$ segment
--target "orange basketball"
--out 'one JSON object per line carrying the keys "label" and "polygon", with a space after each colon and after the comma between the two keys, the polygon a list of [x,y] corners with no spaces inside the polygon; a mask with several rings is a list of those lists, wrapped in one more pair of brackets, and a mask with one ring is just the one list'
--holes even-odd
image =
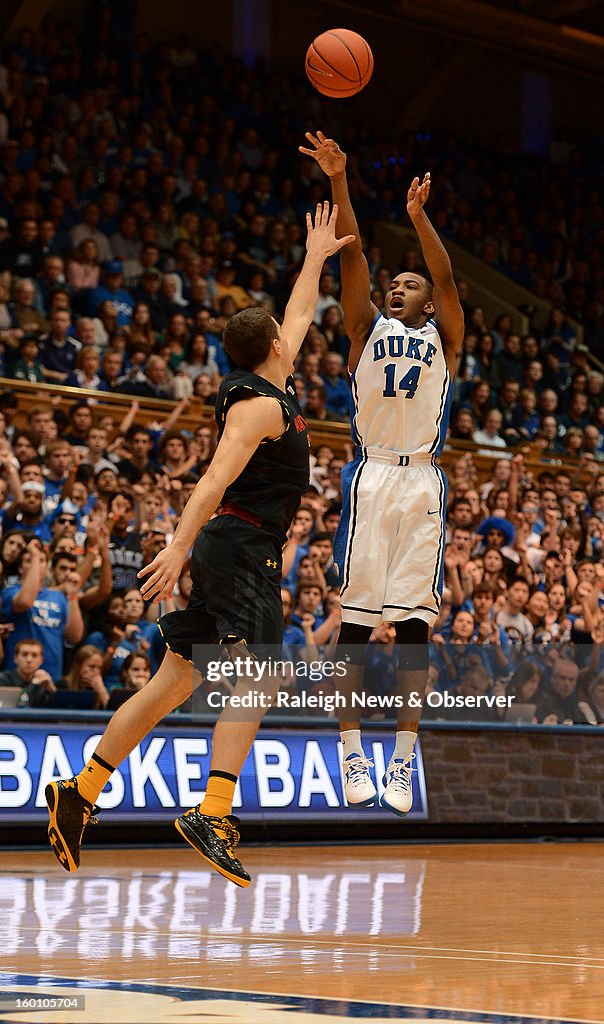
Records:
{"label": "orange basketball", "polygon": [[371,78],[374,64],[372,52],[366,40],[356,32],[346,29],[334,29],[327,31],[316,37],[307,50],[305,64],[306,74],[311,83],[321,94],[334,98],[343,98],[355,95],[365,87]]}

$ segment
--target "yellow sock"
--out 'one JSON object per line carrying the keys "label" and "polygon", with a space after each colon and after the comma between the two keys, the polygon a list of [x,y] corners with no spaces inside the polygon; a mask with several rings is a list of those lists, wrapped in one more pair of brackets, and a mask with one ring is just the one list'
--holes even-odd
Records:
{"label": "yellow sock", "polygon": [[234,794],[237,781],[235,777],[224,773],[219,774],[211,771],[209,775],[205,796],[199,807],[200,813],[211,816],[223,817],[231,813]]}
{"label": "yellow sock", "polygon": [[95,754],[94,753],[80,773],[76,776],[79,794],[86,800],[94,805],[98,797],[115,769]]}

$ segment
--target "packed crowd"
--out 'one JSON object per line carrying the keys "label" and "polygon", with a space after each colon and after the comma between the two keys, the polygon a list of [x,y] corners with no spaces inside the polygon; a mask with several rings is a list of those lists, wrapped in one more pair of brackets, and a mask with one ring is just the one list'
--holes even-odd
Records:
{"label": "packed crowd", "polygon": [[[191,433],[173,428],[188,400],[182,398],[166,420],[143,427],[136,423],[138,407],[135,401],[120,424],[85,401],[74,403],[66,415],[60,401],[28,407],[26,428],[13,427],[20,400],[8,390],[0,396],[0,489],[3,657],[0,687],[21,687],[23,704],[112,709],[148,680],[164,654],[154,607],[146,608],[139,592],[138,572],[169,541],[185,503],[212,458],[216,432],[206,424]],[[444,561],[445,583],[441,612],[431,637],[430,688],[440,693],[451,690],[464,695],[506,693],[515,697],[513,712],[544,723],[604,723],[602,641],[604,637],[604,469],[586,457],[570,472],[544,466],[536,478],[527,469],[522,455],[492,461],[492,478],[481,486],[471,453],[456,459],[449,472],[449,512]],[[340,518],[342,456],[325,444],[313,451],[310,486],[295,517],[284,552],[282,590],[286,659],[316,664],[334,659],[340,622],[337,573],[333,563],[333,540]],[[365,686],[373,695],[393,692],[397,684],[393,629],[387,622],[374,632],[367,654]],[[192,587],[186,563],[171,601],[162,603],[162,611],[185,607]],[[454,708],[445,717],[468,718],[468,709]],[[334,683],[327,679],[312,684],[329,693]],[[476,712],[480,721],[496,715],[483,707]],[[308,686],[304,676],[289,683],[298,689]],[[559,692],[554,687],[560,672],[567,672]]]}
{"label": "packed crowd", "polygon": [[[296,151],[306,128],[321,121],[348,151],[351,192],[367,242],[374,301],[380,307],[393,272],[370,235],[375,219],[398,220],[410,168],[432,170],[431,214],[439,230],[554,305],[548,329],[519,338],[505,313],[489,325],[463,282],[458,282],[468,327],[453,397],[450,437],[501,450],[490,481],[479,489],[471,456],[458,460],[452,471],[444,604],[432,640],[431,687],[481,693],[508,688],[539,722],[604,721],[604,695],[598,679],[602,616],[602,549],[604,514],[604,431],[603,376],[593,369],[568,320],[577,320],[593,353],[603,351],[601,153],[577,148],[552,164],[517,155],[503,139],[489,152],[451,138],[408,135],[389,145],[373,126],[339,122],[338,105],[327,106],[302,83],[281,81],[260,64],[252,71],[229,59],[195,52],[184,38],[154,48],[144,34],[131,38],[103,6],[96,8],[84,39],[49,15],[37,31],[22,31],[0,61],[0,374],[10,379],[132,394],[134,403],[119,425],[84,399],[64,410],[60,397],[27,409],[27,427],[14,428],[19,401],[7,385],[0,399],[0,489],[3,657],[0,687],[20,686],[25,704],[83,701],[82,706],[111,709],[149,679],[164,650],[157,627],[138,592],[137,571],[169,540],[185,502],[212,455],[215,434],[205,425],[190,435],[177,427],[191,395],[210,407],[229,364],[220,340],[229,315],[259,303],[280,316],[304,255],[304,215],[326,191],[318,167]],[[283,599],[286,649],[320,661],[333,651],[341,616],[331,547],[341,511],[340,453],[325,446],[314,452],[311,486],[296,517],[284,555]],[[314,320],[295,370],[301,405],[309,419],[343,421],[349,419],[350,397],[337,258],[325,265]],[[367,654],[366,687],[377,694],[395,685],[394,633],[386,623],[376,632]],[[547,457],[579,456],[576,479],[547,469],[533,480],[513,447],[529,441]],[[147,428],[137,422],[137,397],[177,400],[171,415]],[[557,672],[570,651],[579,652],[573,685],[566,695],[556,690]],[[173,598],[174,608],[186,605],[191,580],[186,565]],[[402,256],[404,269],[419,265],[413,248]]]}
{"label": "packed crowd", "polygon": [[[304,253],[304,215],[325,193],[325,181],[315,162],[297,152],[305,130],[321,121],[347,149],[351,194],[366,238],[374,301],[380,308],[389,280],[401,267],[388,266],[370,234],[376,219],[399,221],[409,174],[420,168],[432,172],[431,215],[440,233],[472,249],[484,261],[554,305],[547,329],[519,338],[507,313],[488,323],[460,281],[467,317],[467,334],[455,399],[454,435],[501,447],[529,439],[548,452],[601,452],[603,378],[590,367],[568,318],[579,322],[591,352],[604,354],[602,153],[596,146],[570,147],[548,162],[516,152],[512,141],[501,138],[488,150],[452,136],[407,133],[389,143],[390,129],[344,117],[340,105],[326,103],[300,79],[284,80],[259,62],[253,70],[214,52],[197,53],[183,37],[155,47],[144,33],[132,36],[129,6],[95,5],[82,38],[70,24],[47,16],[35,30],[22,29],[0,60],[0,372],[11,378],[177,399],[193,393],[210,406],[229,363],[220,342],[227,318],[245,305],[262,304],[281,314]],[[314,323],[298,368],[301,399],[311,417],[347,420],[351,399],[345,367],[347,345],[338,298],[338,260],[326,264]],[[401,256],[407,270],[418,265],[418,252],[412,248]]]}
{"label": "packed crowd", "polygon": [[[470,454],[457,459],[450,470],[448,522],[444,561],[444,591],[440,614],[431,636],[429,691],[443,694],[449,690],[464,697],[499,695],[515,698],[505,713],[509,721],[525,720],[550,724],[604,724],[604,577],[604,473],[591,459],[577,465],[575,473],[545,469],[535,478],[521,456],[492,462],[492,478],[480,486],[477,469]],[[332,657],[338,628],[338,599],[333,574],[331,538],[337,526],[339,509],[331,453],[322,448],[315,453],[314,485],[296,516],[286,550],[282,596],[286,626],[285,642],[305,648],[307,657],[321,658],[322,643]],[[366,655],[365,688],[377,697],[396,692],[397,658],[393,625],[384,623],[374,633]],[[435,700],[434,710],[426,705],[424,716],[462,720],[497,721],[505,712],[481,705],[441,709]]]}

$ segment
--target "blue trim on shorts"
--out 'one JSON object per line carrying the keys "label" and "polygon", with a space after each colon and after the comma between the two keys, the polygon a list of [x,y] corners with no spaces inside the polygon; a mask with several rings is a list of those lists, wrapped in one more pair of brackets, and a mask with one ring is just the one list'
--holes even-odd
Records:
{"label": "blue trim on shorts", "polygon": [[[337,565],[340,584],[342,591],[348,586],[350,565],[350,552],[347,560],[346,556],[349,534],[351,546],[354,538],[357,514],[357,500],[358,484],[363,466],[367,460],[366,456],[355,458],[344,466],[341,472],[342,486],[342,510],[338,527],[334,540],[333,559]],[[359,473],[353,490],[353,482],[358,469]]]}
{"label": "blue trim on shorts", "polygon": [[351,393],[353,404],[353,409],[351,413],[351,432],[352,438],[356,445],[360,445],[362,441],[356,425],[356,419],[359,410],[358,393],[358,388],[355,373],[357,371],[353,371],[350,376],[351,378]]}
{"label": "blue trim on shorts", "polygon": [[429,451],[436,456],[440,454],[445,440],[449,417],[452,394],[452,389],[450,376],[447,368],[446,370],[441,391],[439,410],[436,423],[436,434]]}
{"label": "blue trim on shorts", "polygon": [[446,520],[446,514],[448,490],[448,483],[447,478],[442,469],[435,465],[434,467],[439,478],[439,506],[441,527],[441,531],[436,562],[432,584],[432,591],[438,610],[440,606],[444,584],[444,556]]}
{"label": "blue trim on shorts", "polygon": [[453,394],[453,382],[447,373],[449,383],[442,415],[440,419],[439,428],[439,434],[438,443],[434,454],[438,457],[442,453],[446,440],[452,402]]}

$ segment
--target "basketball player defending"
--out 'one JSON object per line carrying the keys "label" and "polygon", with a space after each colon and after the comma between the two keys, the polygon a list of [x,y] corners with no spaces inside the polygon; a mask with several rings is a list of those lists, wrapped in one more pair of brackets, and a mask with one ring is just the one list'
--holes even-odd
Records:
{"label": "basketball player defending", "polygon": [[343,625],[339,642],[346,650],[349,668],[345,685],[347,710],[340,717],[346,798],[350,804],[372,804],[377,794],[361,742],[360,713],[351,708],[351,695],[361,687],[363,654],[372,629],[383,620],[394,621],[399,649],[399,689],[403,705],[397,715],[396,745],[386,771],[381,805],[403,816],[412,805],[411,775],[415,744],[427,676],[429,628],[438,614],[441,594],[447,481],[436,460],[445,444],[451,389],[464,332],[464,321],[448,255],[423,209],[430,191],[430,175],[412,181],[407,197],[407,211],[416,230],[430,277],[415,273],[398,274],[389,285],[383,315],[370,301],[370,278],[347,186],[346,157],[335,141],[320,133],[305,135],[311,147],[299,149],[315,159],[331,181],[333,201],[339,205],[338,230],[355,235],[357,240],[341,253],[342,301],[345,327],[350,340],[349,366],[354,404],[352,431],[356,447],[355,457],[342,471],[343,510],[333,552],[340,574]]}
{"label": "basketball player defending", "polygon": [[[307,214],[307,254],[286,309],[282,328],[264,309],[250,308],[232,317],[224,334],[225,348],[238,369],[224,378],[215,407],[220,441],[208,471],[198,483],[185,508],[172,541],[138,576],[147,577],[140,594],[156,603],[171,596],[184,561],[193,545],[191,569],[193,588],[187,609],[163,615],[158,621],[168,649],[156,676],[115,713],[90,760],[75,778],[49,783],[45,790],[50,816],[48,833],[52,849],[66,871],[75,871],[79,867],[82,836],[98,797],[114,770],[164,716],[182,704],[203,679],[192,663],[193,645],[223,642],[231,647],[232,655],[264,657],[282,645],[283,619],[280,591],[282,551],[288,529],[309,480],[309,450],[306,424],[301,414],[292,377],[293,363],[310,325],[317,301],[319,277],[326,258],[354,240],[352,236],[336,240],[337,209],[318,204],[314,221]],[[250,877],[234,854],[239,836],[231,810],[236,783],[265,709],[246,709],[245,721],[227,705],[215,726],[207,790],[203,801],[174,822],[181,835],[218,871],[239,886],[248,886]],[[221,515],[211,518],[222,502]]]}

